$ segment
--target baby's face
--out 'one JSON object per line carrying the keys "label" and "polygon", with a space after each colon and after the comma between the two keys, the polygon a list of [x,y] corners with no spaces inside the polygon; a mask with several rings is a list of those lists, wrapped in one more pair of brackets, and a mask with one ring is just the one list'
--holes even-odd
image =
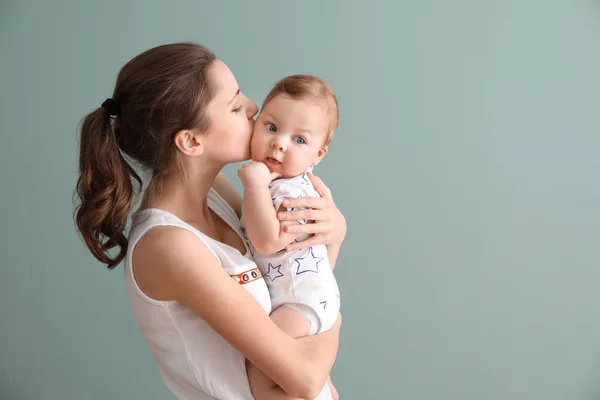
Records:
{"label": "baby's face", "polygon": [[284,178],[288,178],[300,175],[311,166],[319,163],[328,150],[325,144],[328,135],[329,121],[325,106],[315,101],[292,99],[283,95],[278,95],[266,104],[255,123],[251,143],[251,156],[254,161],[264,162],[271,172],[280,172]]}

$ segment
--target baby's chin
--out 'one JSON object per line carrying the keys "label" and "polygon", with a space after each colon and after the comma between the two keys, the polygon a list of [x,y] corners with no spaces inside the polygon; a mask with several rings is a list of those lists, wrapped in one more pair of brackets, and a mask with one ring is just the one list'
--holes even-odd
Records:
{"label": "baby's chin", "polygon": [[[290,178],[294,178],[302,175],[308,170],[308,166],[307,168],[300,171],[285,171],[285,173],[284,174],[281,170],[271,171],[272,172],[278,172],[282,173],[282,174],[281,178],[285,178],[289,179]],[[283,170],[285,170],[285,168],[280,168]]]}
{"label": "baby's chin", "polygon": [[263,157],[258,157],[254,154],[251,159],[252,161],[264,163],[266,165],[270,172],[274,172],[282,174],[282,176],[276,179],[287,179],[296,177],[301,175],[305,173],[310,167],[310,165],[306,166],[306,168],[296,171],[289,171],[285,164],[274,164],[268,161]]}

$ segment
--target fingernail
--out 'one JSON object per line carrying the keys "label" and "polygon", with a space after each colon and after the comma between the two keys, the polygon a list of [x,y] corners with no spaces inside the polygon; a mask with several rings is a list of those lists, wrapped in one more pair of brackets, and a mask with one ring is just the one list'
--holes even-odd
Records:
{"label": "fingernail", "polygon": [[286,217],[286,214],[282,212],[280,212],[279,214],[278,212],[278,217],[282,219]]}
{"label": "fingernail", "polygon": [[285,229],[285,231],[289,233],[294,232],[294,231],[293,227],[289,226],[287,226],[283,229]]}
{"label": "fingernail", "polygon": [[285,205],[289,205],[290,204],[290,200],[284,200],[283,203]]}

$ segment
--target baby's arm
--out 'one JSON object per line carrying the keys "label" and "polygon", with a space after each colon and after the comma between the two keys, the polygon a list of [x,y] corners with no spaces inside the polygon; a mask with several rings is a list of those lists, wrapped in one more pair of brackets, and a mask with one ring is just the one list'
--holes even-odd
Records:
{"label": "baby's arm", "polygon": [[276,210],[274,209],[268,185],[277,175],[270,173],[268,169],[264,163],[257,162],[253,162],[243,166],[238,173],[244,186],[244,206],[246,225],[246,230],[248,237],[254,246],[259,252],[267,254],[273,254],[284,248],[295,239],[296,234],[285,232],[284,227],[289,225],[299,223],[294,221],[282,224],[276,217]]}
{"label": "baby's arm", "polygon": [[[284,248],[293,241],[296,236],[295,234],[285,232],[282,228],[289,223],[281,224],[276,217],[276,211],[273,206],[269,189],[268,187],[254,187],[252,188],[245,188],[244,195],[244,203],[247,235],[254,247],[261,253],[270,254],[275,253]],[[291,224],[297,224],[298,222],[291,221]]]}

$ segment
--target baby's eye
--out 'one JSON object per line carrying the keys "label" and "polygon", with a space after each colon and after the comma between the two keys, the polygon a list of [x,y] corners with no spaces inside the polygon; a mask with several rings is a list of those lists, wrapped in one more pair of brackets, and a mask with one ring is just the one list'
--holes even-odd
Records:
{"label": "baby's eye", "polygon": [[306,142],[306,140],[302,137],[297,137],[294,139],[297,144],[305,144]]}
{"label": "baby's eye", "polygon": [[277,132],[277,129],[275,125],[271,123],[268,123],[265,125],[267,129],[271,132]]}

